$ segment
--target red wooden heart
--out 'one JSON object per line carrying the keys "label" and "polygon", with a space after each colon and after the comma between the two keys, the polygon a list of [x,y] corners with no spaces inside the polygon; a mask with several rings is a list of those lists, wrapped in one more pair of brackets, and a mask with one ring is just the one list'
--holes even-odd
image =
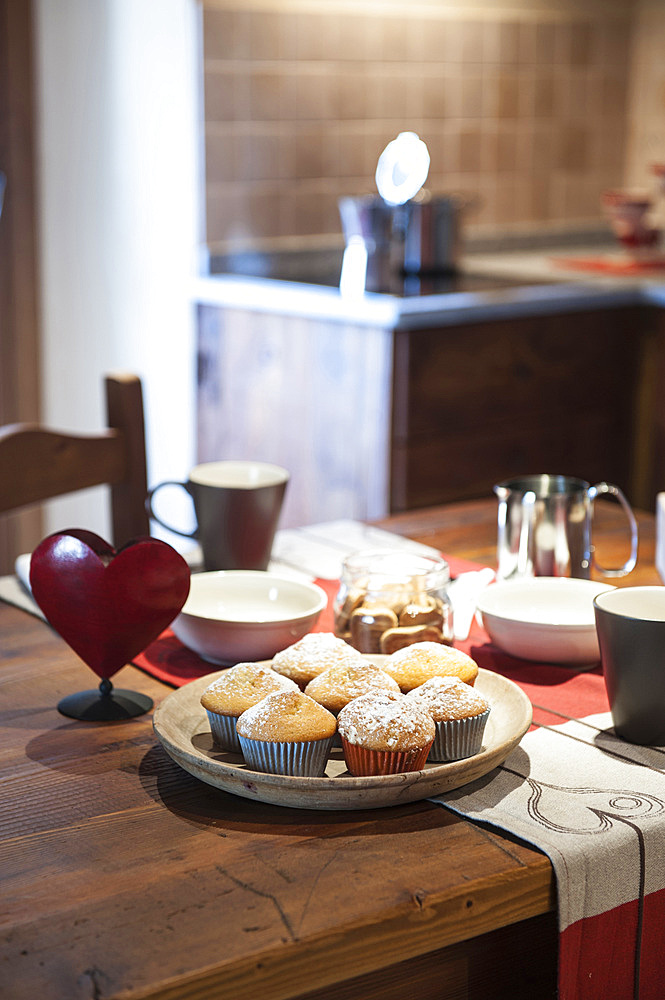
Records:
{"label": "red wooden heart", "polygon": [[52,626],[93,671],[101,678],[109,678],[142,651],[172,622],[184,604],[189,592],[190,572],[185,560],[168,543],[152,538],[138,538],[117,551],[94,533],[80,529],[68,529],[45,538],[31,555],[30,582],[34,598]]}

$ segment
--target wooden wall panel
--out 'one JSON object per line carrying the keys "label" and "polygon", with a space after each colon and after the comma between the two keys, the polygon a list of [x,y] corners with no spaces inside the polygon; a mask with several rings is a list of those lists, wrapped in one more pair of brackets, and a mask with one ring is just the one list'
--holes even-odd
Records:
{"label": "wooden wall panel", "polygon": [[249,459],[272,462],[288,468],[291,474],[280,525],[285,528],[341,518],[372,519],[388,513],[388,486],[392,333],[386,330],[312,318],[200,306],[199,315],[198,460]]}
{"label": "wooden wall panel", "polygon": [[[0,424],[37,420],[40,414],[39,346],[34,131],[33,30],[30,2],[25,0],[0,0],[0,169],[7,175],[7,185],[0,223]],[[41,534],[41,516],[34,509],[0,520],[0,572],[6,572],[12,567],[15,555],[31,547]]]}

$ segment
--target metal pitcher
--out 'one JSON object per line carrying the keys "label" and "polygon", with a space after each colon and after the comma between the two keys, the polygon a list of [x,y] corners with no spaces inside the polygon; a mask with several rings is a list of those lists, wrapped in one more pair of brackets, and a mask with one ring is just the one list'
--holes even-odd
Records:
{"label": "metal pitcher", "polygon": [[[631,508],[623,493],[617,486],[604,482],[592,486],[584,480],[560,475],[533,475],[508,480],[493,486],[499,502],[497,552],[499,579],[526,576],[565,576],[589,579],[592,565],[605,576],[618,577],[626,575],[634,568],[637,556],[638,534],[637,524]],[[624,509],[630,526],[631,550],[629,559],[619,568],[607,569],[599,565],[593,556],[592,534],[593,502],[596,497],[605,494],[615,497]]]}

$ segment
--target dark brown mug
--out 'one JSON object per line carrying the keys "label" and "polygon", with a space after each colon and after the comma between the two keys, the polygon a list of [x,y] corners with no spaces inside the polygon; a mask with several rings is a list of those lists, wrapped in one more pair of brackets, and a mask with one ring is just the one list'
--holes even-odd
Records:
{"label": "dark brown mug", "polygon": [[[275,465],[252,461],[221,461],[198,465],[191,471],[187,482],[165,481],[150,490],[146,499],[146,512],[161,526],[180,535],[197,539],[200,545],[206,570],[267,569],[277,526],[289,477],[288,470]],[[154,510],[154,496],[165,486],[175,486],[185,489],[193,500],[197,526],[193,531],[186,531],[164,521]]]}
{"label": "dark brown mug", "polygon": [[618,736],[631,743],[665,747],[665,586],[640,586],[607,590],[595,597],[594,605],[601,660],[614,728]]}

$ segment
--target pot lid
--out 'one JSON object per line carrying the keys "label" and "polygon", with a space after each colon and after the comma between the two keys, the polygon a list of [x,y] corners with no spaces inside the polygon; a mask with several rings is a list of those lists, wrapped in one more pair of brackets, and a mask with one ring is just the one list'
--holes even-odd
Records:
{"label": "pot lid", "polygon": [[430,158],[426,143],[414,132],[402,132],[386,146],[379,158],[375,177],[378,192],[388,205],[400,205],[413,198],[420,190],[424,184],[429,170]]}

